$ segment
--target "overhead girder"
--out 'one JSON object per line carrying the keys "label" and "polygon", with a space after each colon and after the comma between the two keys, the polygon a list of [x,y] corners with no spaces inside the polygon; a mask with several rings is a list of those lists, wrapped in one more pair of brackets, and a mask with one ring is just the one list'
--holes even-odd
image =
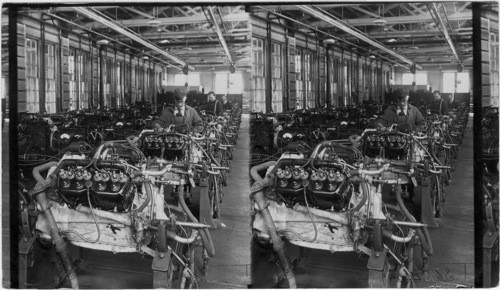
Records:
{"label": "overhead girder", "polygon": [[389,48],[374,40],[359,31],[353,29],[341,21],[334,19],[319,9],[312,8],[316,6],[300,5],[295,5],[299,8],[305,12],[340,29],[356,37],[374,47],[381,50],[402,61],[410,65],[415,65],[418,69],[422,68],[417,64],[416,64],[411,60],[395,52]]}
{"label": "overhead girder", "polygon": [[[175,25],[194,24],[207,23],[206,16],[198,14],[199,15],[187,16],[183,16],[163,18],[155,18],[160,22],[158,26]],[[249,20],[249,15],[246,13],[235,13],[235,14],[222,15],[222,21],[227,22],[236,22],[245,21]],[[133,19],[131,20],[123,20],[115,21],[120,25],[126,27],[141,27],[148,26],[147,20],[143,19]],[[99,22],[94,22],[86,23],[84,26],[89,28],[91,27],[95,29],[102,28],[106,28],[106,26]]]}
{"label": "overhead girder", "polygon": [[[386,25],[406,24],[429,23],[435,22],[429,13],[422,15],[411,15],[388,17],[383,18],[387,21]],[[342,21],[352,26],[374,26],[373,21],[378,18],[358,18],[356,19],[343,19]],[[449,16],[448,19],[451,21],[464,21],[472,19],[472,12],[461,12]],[[322,21],[317,21],[310,24],[310,25],[319,27],[320,28],[324,28],[331,27],[331,25]]]}

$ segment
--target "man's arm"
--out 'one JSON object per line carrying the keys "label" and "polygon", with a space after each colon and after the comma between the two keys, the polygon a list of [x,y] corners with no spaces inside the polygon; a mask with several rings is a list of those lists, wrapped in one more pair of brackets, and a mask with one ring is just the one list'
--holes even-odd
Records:
{"label": "man's arm", "polygon": [[389,106],[384,112],[384,114],[378,118],[375,122],[376,127],[381,129],[386,127],[389,125],[390,121],[390,116],[392,112],[389,110],[391,110]]}
{"label": "man's arm", "polygon": [[444,115],[448,115],[449,112],[448,103],[446,100],[443,100],[442,105],[442,110],[441,114]]}
{"label": "man's arm", "polygon": [[425,119],[419,110],[415,107],[415,121],[414,123],[417,130],[421,130],[423,125],[425,124]]}

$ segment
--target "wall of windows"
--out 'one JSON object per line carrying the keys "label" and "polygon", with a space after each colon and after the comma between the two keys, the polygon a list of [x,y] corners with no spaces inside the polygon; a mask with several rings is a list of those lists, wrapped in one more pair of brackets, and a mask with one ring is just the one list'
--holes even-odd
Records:
{"label": "wall of windows", "polygon": [[90,69],[89,68],[89,63],[90,59],[89,54],[84,53],[80,53],[77,58],[78,70],[78,84],[79,84],[78,88],[79,92],[78,101],[78,109],[89,109],[89,96],[90,78],[88,77]]}
{"label": "wall of windows", "polygon": [[272,43],[271,47],[272,73],[271,77],[272,79],[271,83],[272,87],[272,97],[273,103],[272,107],[274,112],[283,112],[283,54],[282,45],[278,43]]}
{"label": "wall of windows", "polygon": [[265,97],[265,64],[264,43],[264,39],[254,38],[252,40],[252,52],[253,84],[253,99],[250,105],[250,110],[257,112],[266,112]]}
{"label": "wall of windows", "polygon": [[56,113],[57,110],[56,105],[56,91],[57,87],[56,80],[56,57],[55,59],[56,51],[56,46],[53,44],[46,44],[45,47],[45,111],[48,113]]}
{"label": "wall of windows", "polygon": [[295,57],[295,67],[296,89],[296,109],[303,109],[304,107],[304,94],[305,96],[304,89],[304,77],[303,73],[304,67],[303,57],[304,51],[303,49],[297,49]]}
{"label": "wall of windows", "polygon": [[26,111],[31,113],[35,113],[40,111],[39,92],[39,58],[38,41],[31,39],[26,39],[25,48],[25,53],[26,85]]}

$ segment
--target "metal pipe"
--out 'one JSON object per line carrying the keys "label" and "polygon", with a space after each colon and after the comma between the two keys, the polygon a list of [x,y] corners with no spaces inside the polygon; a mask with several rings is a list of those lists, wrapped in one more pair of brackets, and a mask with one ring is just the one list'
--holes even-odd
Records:
{"label": "metal pipe", "polygon": [[233,64],[233,60],[230,53],[229,49],[225,40],[223,36],[212,9],[213,8],[209,6],[208,5],[207,10],[213,22],[213,27],[224,50],[231,64]]}
{"label": "metal pipe", "polygon": [[155,45],[147,41],[135,33],[127,30],[115,23],[99,15],[92,11],[88,8],[82,7],[71,7],[76,11],[90,18],[100,22],[110,28],[130,38],[135,41],[156,52],[166,57],[183,66],[187,65],[189,69],[194,70],[194,67],[189,65],[185,62],[172,55],[161,49]]}
{"label": "metal pipe", "polygon": [[453,54],[459,63],[461,63],[462,62],[451,39],[449,34],[443,21],[438,11],[435,3],[431,3],[433,4],[431,5],[429,11],[433,11],[436,17],[436,21],[438,25],[442,28],[441,31],[443,34]]}
{"label": "metal pipe", "polygon": [[[385,52],[413,66],[414,62],[401,55],[400,55],[376,41],[361,33],[353,29],[353,28],[346,24],[333,18],[325,13],[322,9],[316,6],[302,5],[294,5],[305,12],[338,28],[352,35]],[[416,65],[417,69],[422,69],[421,65]],[[317,8],[315,9],[311,7]]]}

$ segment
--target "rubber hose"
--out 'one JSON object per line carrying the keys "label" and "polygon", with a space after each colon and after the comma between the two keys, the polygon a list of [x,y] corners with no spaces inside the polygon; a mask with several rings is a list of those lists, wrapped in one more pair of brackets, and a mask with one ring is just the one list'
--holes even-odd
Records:
{"label": "rubber hose", "polygon": [[195,231],[192,231],[192,233],[190,237],[186,238],[179,237],[176,233],[170,231],[166,231],[166,236],[180,243],[189,244],[195,241],[196,237]]}
{"label": "rubber hose", "polygon": [[[416,233],[420,239],[421,243],[422,243],[422,247],[427,254],[428,256],[432,256],[433,252],[433,248],[429,233],[427,228],[422,229],[424,230],[418,228],[417,230],[416,228]],[[396,190],[396,196],[397,202],[403,213],[410,221],[415,222],[416,222],[416,219],[410,214],[408,210],[405,206],[401,196],[401,192],[400,190]]]}
{"label": "rubber hose", "polygon": [[251,177],[257,182],[262,182],[263,180],[260,176],[258,172],[268,168],[276,164],[276,161],[267,161],[267,162],[257,165],[251,168],[250,173]]}
{"label": "rubber hose", "polygon": [[164,221],[160,221],[160,223],[158,226],[158,252],[165,252],[167,251],[166,236],[166,228],[165,223]]}
{"label": "rubber hose", "polygon": [[40,172],[48,170],[53,166],[55,166],[59,163],[55,161],[51,161],[51,162],[46,163],[33,168],[32,173],[34,178],[37,182],[41,182],[45,181],[45,178],[42,177],[40,173]]}
{"label": "rubber hose", "polygon": [[[215,251],[212,239],[211,238],[210,234],[207,228],[202,228],[204,229],[198,229],[198,231],[206,249],[209,256],[211,257],[215,256]],[[178,190],[178,195],[179,203],[184,212],[187,216],[190,221],[193,222],[198,223],[197,219],[192,213],[188,207],[185,202],[184,195],[184,191],[182,188]]]}
{"label": "rubber hose", "polygon": [[50,231],[50,234],[55,245],[56,250],[59,254],[68,274],[68,278],[70,281],[72,289],[79,289],[79,285],[75,269],[72,263],[69,251],[66,243],[59,233],[59,229],[58,228],[54,217],[50,209],[50,206],[45,192],[44,191],[36,195],[36,198],[39,203],[48,226]]}
{"label": "rubber hose", "polygon": [[144,185],[146,193],[146,201],[140,205],[140,207],[136,209],[135,214],[135,215],[140,212],[150,203],[152,194],[152,191],[150,187],[152,185],[148,182],[147,181]]}
{"label": "rubber hose", "polygon": [[362,199],[355,207],[350,210],[350,215],[352,216],[353,213],[357,211],[366,203],[368,195],[369,190],[366,181],[362,181],[361,183],[360,181],[360,186],[362,190],[361,190],[363,195]]}
{"label": "rubber hose", "polygon": [[378,252],[381,252],[384,248],[383,246],[382,229],[380,221],[376,220],[373,227],[373,232],[374,246],[374,250]]}
{"label": "rubber hose", "polygon": [[286,255],[284,243],[278,233],[271,215],[267,207],[263,191],[262,189],[258,191],[253,193],[253,198],[257,203],[261,214],[268,229],[269,235],[270,236],[274,251],[276,252],[281,263],[285,276],[287,279],[289,284],[289,288],[297,288],[295,276]]}
{"label": "rubber hose", "polygon": [[284,243],[278,233],[271,215],[268,209],[263,190],[266,185],[270,184],[270,180],[266,177],[263,180],[257,172],[267,169],[271,166],[275,165],[276,161],[269,161],[265,163],[257,165],[251,168],[250,173],[255,182],[252,186],[251,190],[253,198],[256,202],[259,208],[265,224],[267,226],[270,238],[273,245],[273,248],[277,255],[281,263],[285,276],[287,279],[289,284],[289,288],[297,288],[295,276],[286,255]]}

